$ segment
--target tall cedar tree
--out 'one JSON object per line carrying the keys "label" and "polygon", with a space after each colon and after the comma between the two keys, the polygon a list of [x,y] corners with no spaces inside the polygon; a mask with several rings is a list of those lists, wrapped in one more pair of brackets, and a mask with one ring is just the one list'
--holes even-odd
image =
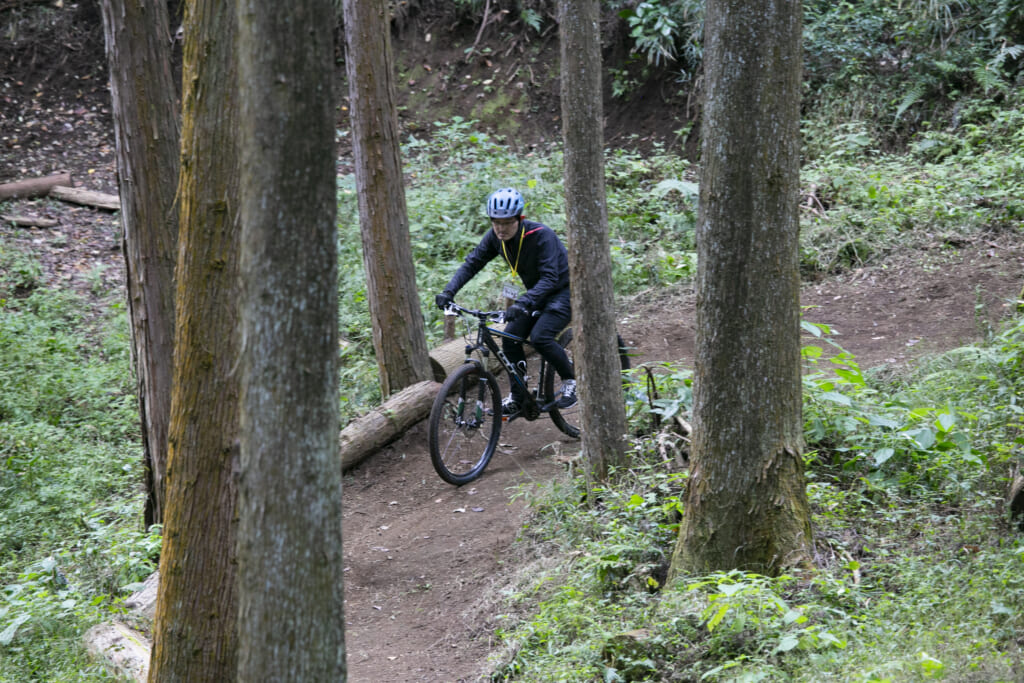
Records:
{"label": "tall cedar tree", "polygon": [[801,6],[798,0],[708,0],[705,24],[706,101],[704,111],[698,227],[697,326],[694,391],[695,423],[686,511],[673,560],[673,571],[707,572],[734,568],[772,574],[809,558],[811,533],[802,457],[802,409],[799,331],[798,212],[801,67]]}
{"label": "tall cedar tree", "polygon": [[347,72],[349,85],[351,125],[364,263],[368,284],[367,289],[382,395],[387,396],[405,387],[432,378],[422,313],[418,297],[401,164],[394,87],[388,4],[385,0],[343,0]]}
{"label": "tall cedar tree", "polygon": [[341,465],[339,455],[337,232],[332,78],[334,25],[331,0],[242,0],[238,1],[242,152],[241,205],[243,244],[241,259],[243,348],[238,563],[239,581],[239,681],[346,681],[343,604]]}
{"label": "tall cedar tree", "polygon": [[230,681],[235,679],[236,662],[235,517],[240,389],[236,368],[239,349],[237,300],[240,227],[238,223],[237,74],[235,51],[236,20],[232,6],[210,0],[190,0],[186,6],[184,27],[182,160],[180,181],[181,229],[177,282],[177,315],[167,483],[167,500],[150,681]]}
{"label": "tall cedar tree", "polygon": [[178,217],[174,200],[179,166],[179,135],[175,89],[170,66],[168,15],[166,3],[159,0],[101,0],[114,118],[123,241],[132,337],[132,350],[136,368],[147,494],[144,518],[147,526],[163,522],[168,429],[170,414],[174,321],[174,274],[178,234]]}
{"label": "tall cedar tree", "polygon": [[591,480],[604,480],[611,466],[620,465],[624,459],[626,424],[614,310],[614,295],[604,179],[604,165],[600,38],[599,26],[600,8],[598,0],[560,0],[562,109],[563,121],[565,193],[569,260],[571,278],[576,371],[582,406],[582,444]]}

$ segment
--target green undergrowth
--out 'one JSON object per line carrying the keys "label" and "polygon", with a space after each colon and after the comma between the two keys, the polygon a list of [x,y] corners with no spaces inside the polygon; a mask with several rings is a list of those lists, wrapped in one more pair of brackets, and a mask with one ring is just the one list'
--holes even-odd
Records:
{"label": "green undergrowth", "polygon": [[32,254],[18,253],[0,244],[0,425],[0,682],[104,680],[107,675],[84,655],[80,638],[85,628],[107,616],[131,586],[153,571],[159,538],[141,530],[141,462],[137,416],[123,307],[108,302],[101,317],[92,317],[90,306],[76,295],[44,289],[40,280],[41,269]]}
{"label": "green undergrowth", "polygon": [[881,154],[861,123],[846,123],[831,134],[828,152],[806,164],[802,172],[801,261],[804,270],[834,271],[877,262],[911,249],[928,249],[951,252],[980,237],[996,240],[1007,233],[1019,234],[1024,225],[1024,102],[1019,95],[1011,108],[984,99],[965,105],[958,130],[926,130],[912,137],[908,154]]}
{"label": "green undergrowth", "polygon": [[962,348],[930,360],[909,376],[883,379],[864,375],[854,357],[833,344],[824,325],[804,324],[821,342],[804,348],[806,463],[815,537],[815,568],[775,578],[740,572],[682,577],[672,585],[663,585],[681,517],[686,474],[679,456],[685,449],[674,418],[690,419],[690,373],[672,364],[641,372],[629,405],[636,436],[629,467],[615,473],[610,484],[589,493],[599,502],[587,506],[581,477],[518,493],[531,499],[535,514],[517,544],[527,564],[506,591],[498,619],[503,648],[493,659],[493,681],[1017,681],[1024,672],[1024,534],[1008,521],[1004,503],[1008,472],[1019,463],[1024,371],[1018,360],[1024,340],[1024,322],[1017,322],[982,346]]}

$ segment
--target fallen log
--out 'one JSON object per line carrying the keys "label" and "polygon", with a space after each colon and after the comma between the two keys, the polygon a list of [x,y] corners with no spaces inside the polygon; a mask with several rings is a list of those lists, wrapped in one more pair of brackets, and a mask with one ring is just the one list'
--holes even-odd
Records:
{"label": "fallen log", "polygon": [[111,195],[99,192],[81,189],[59,186],[50,189],[49,196],[65,201],[107,210],[115,211],[120,209],[120,203],[118,195]]}
{"label": "fallen log", "polygon": [[151,650],[149,642],[144,635],[119,622],[104,622],[93,627],[84,635],[89,653],[104,665],[108,672],[119,678],[144,683],[148,678],[148,666]]}
{"label": "fallen log", "polygon": [[101,623],[88,630],[83,636],[85,647],[94,660],[102,664],[107,671],[122,680],[127,680],[143,682],[147,681],[150,656],[152,645],[146,634],[152,633],[160,572],[154,572],[146,580],[140,590],[131,595],[124,605],[127,611],[120,616],[126,621],[114,621]]}
{"label": "fallen log", "polygon": [[68,173],[60,173],[47,176],[0,184],[0,200],[23,198],[43,197],[49,194],[53,188],[58,186],[73,187],[72,176]]}
{"label": "fallen log", "polygon": [[389,397],[385,402],[365,415],[358,418],[343,429],[340,436],[340,451],[342,458],[342,469],[346,470],[354,466],[377,450],[400,437],[410,427],[429,415],[434,399],[440,388],[440,384],[433,381],[424,381],[410,386]]}
{"label": "fallen log", "polygon": [[0,215],[0,222],[10,223],[16,226],[25,227],[50,228],[55,227],[60,224],[57,220],[45,218],[28,216],[10,215]]}

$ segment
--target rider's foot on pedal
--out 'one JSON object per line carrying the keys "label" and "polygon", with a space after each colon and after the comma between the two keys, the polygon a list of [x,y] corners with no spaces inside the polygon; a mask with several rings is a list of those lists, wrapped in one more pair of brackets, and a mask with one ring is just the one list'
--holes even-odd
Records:
{"label": "rider's foot on pedal", "polygon": [[506,418],[513,417],[519,414],[520,410],[520,401],[510,394],[502,400],[502,416]]}
{"label": "rider's foot on pedal", "polygon": [[561,394],[557,402],[557,408],[562,409],[572,407],[577,403],[576,382],[574,379],[563,380],[563,382],[560,393]]}

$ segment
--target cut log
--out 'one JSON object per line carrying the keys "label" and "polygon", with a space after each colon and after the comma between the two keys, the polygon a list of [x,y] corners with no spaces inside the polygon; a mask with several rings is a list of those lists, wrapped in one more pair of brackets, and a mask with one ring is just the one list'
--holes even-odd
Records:
{"label": "cut log", "polygon": [[107,210],[115,211],[120,209],[120,202],[118,196],[87,190],[59,186],[50,189],[49,196],[65,201]]}
{"label": "cut log", "polygon": [[340,450],[342,458],[342,469],[346,470],[354,466],[377,450],[398,438],[413,425],[429,415],[434,399],[440,388],[440,384],[431,380],[412,385],[391,396],[381,405],[365,415],[356,419],[342,430],[340,437]]}
{"label": "cut log", "polygon": [[[434,380],[417,383],[393,395],[381,405],[365,415],[353,421],[341,431],[340,448],[343,471],[351,468],[379,449],[395,440],[416,423],[428,417],[434,400],[445,378],[465,362],[465,341],[460,338],[443,344],[430,352],[430,359]],[[486,366],[495,373],[501,370],[500,362],[493,355],[485,359],[476,353],[477,360],[486,360]],[[527,345],[525,349],[528,355],[533,353],[533,348]]]}
{"label": "cut log", "polygon": [[51,192],[52,188],[58,186],[73,187],[72,176],[68,173],[62,173],[42,177],[0,184],[0,200],[19,198],[28,198],[45,196]]}
{"label": "cut log", "polygon": [[24,227],[49,228],[55,227],[60,224],[57,220],[38,217],[11,215],[0,215],[0,222],[10,223],[17,226]]}

